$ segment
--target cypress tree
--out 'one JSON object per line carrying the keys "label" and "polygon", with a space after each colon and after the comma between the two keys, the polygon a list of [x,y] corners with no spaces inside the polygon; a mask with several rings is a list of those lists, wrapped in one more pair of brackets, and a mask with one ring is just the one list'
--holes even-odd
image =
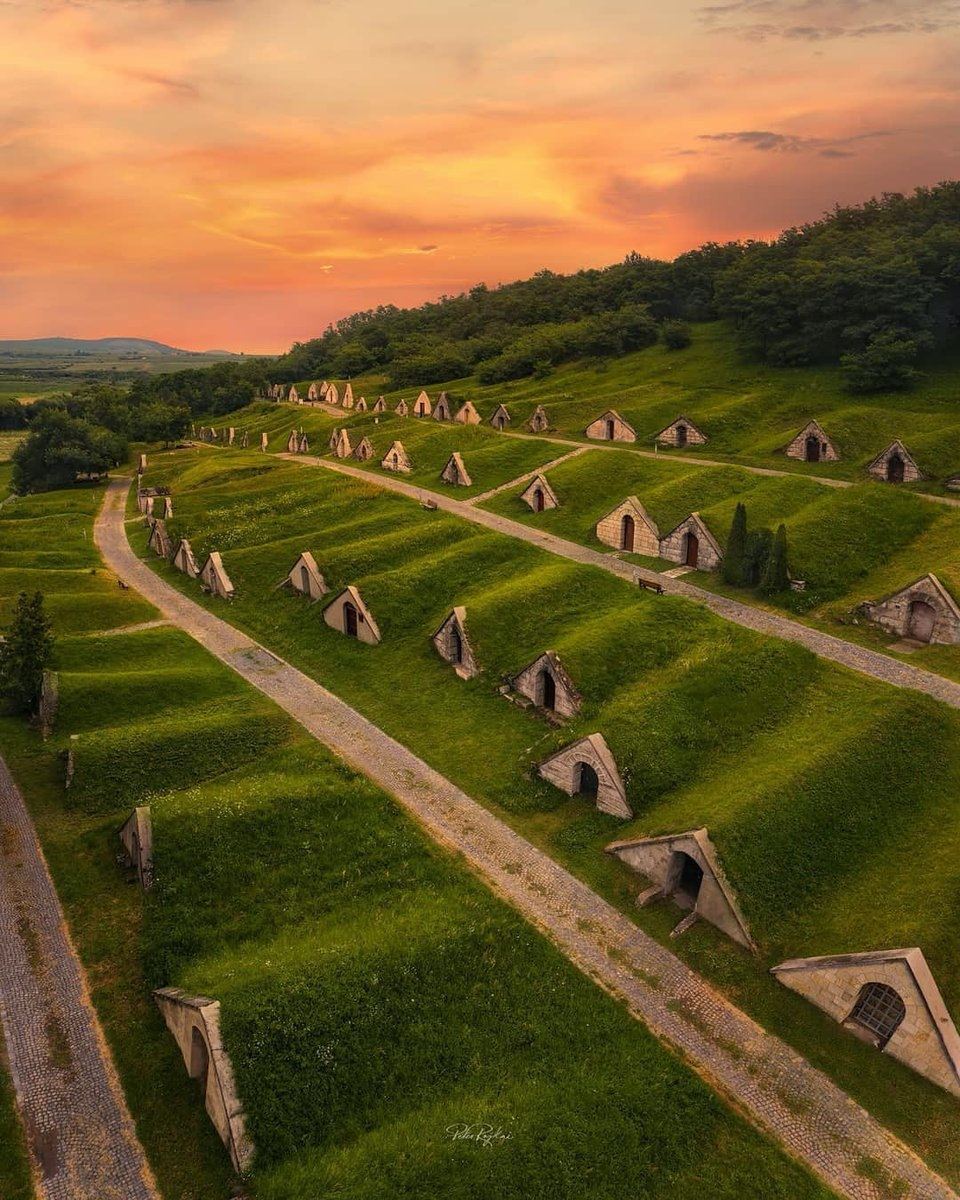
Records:
{"label": "cypress tree", "polygon": [[734,513],[721,568],[721,575],[726,582],[736,586],[741,586],[746,582],[744,574],[747,539],[747,519],[745,506],[738,501]]}
{"label": "cypress tree", "polygon": [[0,690],[16,712],[31,714],[38,710],[44,670],[49,660],[53,644],[50,624],[45,615],[42,594],[37,591],[32,598],[20,592],[10,627],[0,648]]}
{"label": "cypress tree", "polygon": [[785,591],[789,586],[789,574],[787,556],[787,538],[785,526],[780,524],[776,533],[762,581],[761,588],[765,594],[771,595]]}

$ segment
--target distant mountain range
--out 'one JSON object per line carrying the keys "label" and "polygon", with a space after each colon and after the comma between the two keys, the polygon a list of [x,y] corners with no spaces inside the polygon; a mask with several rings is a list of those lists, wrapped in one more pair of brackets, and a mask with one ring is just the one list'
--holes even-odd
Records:
{"label": "distant mountain range", "polygon": [[69,355],[157,357],[197,358],[232,358],[241,356],[225,350],[189,351],[177,348],[149,339],[117,337],[94,339],[80,339],[57,337],[17,340],[0,340],[0,355]]}

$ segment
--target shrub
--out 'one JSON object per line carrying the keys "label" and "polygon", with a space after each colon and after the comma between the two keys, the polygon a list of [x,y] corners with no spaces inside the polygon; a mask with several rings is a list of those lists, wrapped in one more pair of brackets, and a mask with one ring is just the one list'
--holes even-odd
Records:
{"label": "shrub", "polygon": [[789,587],[789,580],[787,538],[785,525],[781,523],[774,538],[764,571],[761,584],[761,590],[767,595],[774,595],[784,591]]}
{"label": "shrub", "polygon": [[662,339],[667,349],[675,351],[689,347],[692,341],[692,335],[690,327],[685,322],[675,320],[665,322],[662,329]]}
{"label": "shrub", "polygon": [[743,585],[746,552],[747,548],[747,522],[745,505],[737,502],[723,560],[721,566],[721,575],[725,582],[738,586]]}

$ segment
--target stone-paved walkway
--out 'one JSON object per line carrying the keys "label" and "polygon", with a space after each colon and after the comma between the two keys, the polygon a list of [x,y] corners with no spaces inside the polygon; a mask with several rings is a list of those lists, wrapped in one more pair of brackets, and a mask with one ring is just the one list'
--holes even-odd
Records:
{"label": "stone-paved walkway", "polygon": [[83,973],[66,931],[63,915],[24,801],[5,763],[0,758],[0,1017],[17,1098],[26,1129],[39,1195],[48,1200],[155,1200],[158,1194],[127,1109],[106,1044],[90,1002]]}
{"label": "stone-paved walkway", "polygon": [[[321,685],[169,585],[135,555],[128,542],[124,516],[128,480],[111,481],[94,535],[108,567],[135,587],[165,615],[293,716],[307,731],[400,801],[436,841],[459,852],[488,885],[549,937],[572,962],[620,1000],[662,1040],[679,1050],[699,1073],[841,1194],[856,1200],[960,1200],[949,1186],[819,1071],[714,991],[705,981],[574,876]],[[870,1159],[870,1175],[887,1180],[883,1186],[859,1172]]]}
{"label": "stone-paved walkway", "polygon": [[419,500],[429,498],[441,509],[498,532],[524,540],[557,555],[599,568],[632,582],[642,580],[659,585],[665,593],[684,597],[703,605],[722,618],[767,635],[802,644],[819,656],[892,685],[923,692],[953,707],[960,707],[960,684],[926,670],[903,663],[888,656],[804,625],[790,619],[708,591],[662,573],[649,570],[618,558],[479,508],[473,504],[389,476],[377,474],[337,461],[306,455],[281,454],[276,456],[308,466],[319,466]]}

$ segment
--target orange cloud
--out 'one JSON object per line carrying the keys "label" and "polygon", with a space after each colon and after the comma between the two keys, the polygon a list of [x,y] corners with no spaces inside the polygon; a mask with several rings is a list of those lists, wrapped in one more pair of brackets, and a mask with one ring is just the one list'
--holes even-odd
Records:
{"label": "orange cloud", "polygon": [[889,0],[864,0],[854,9],[835,0],[739,0],[711,5],[641,6],[622,0],[588,6],[573,0],[530,0],[522,6],[450,0],[438,35],[435,0],[371,0],[365,7],[301,0],[44,0],[10,0],[0,7],[0,293],[4,316],[0,336],[142,334],[196,348],[276,349],[320,331],[332,318],[380,303],[412,303],[476,283],[507,281],[546,266],[562,271],[614,261],[630,250],[668,256],[707,239],[764,235],[875,191],[903,189],[956,174],[956,137],[943,116],[956,103],[955,40],[946,0],[917,0],[894,32]]}

